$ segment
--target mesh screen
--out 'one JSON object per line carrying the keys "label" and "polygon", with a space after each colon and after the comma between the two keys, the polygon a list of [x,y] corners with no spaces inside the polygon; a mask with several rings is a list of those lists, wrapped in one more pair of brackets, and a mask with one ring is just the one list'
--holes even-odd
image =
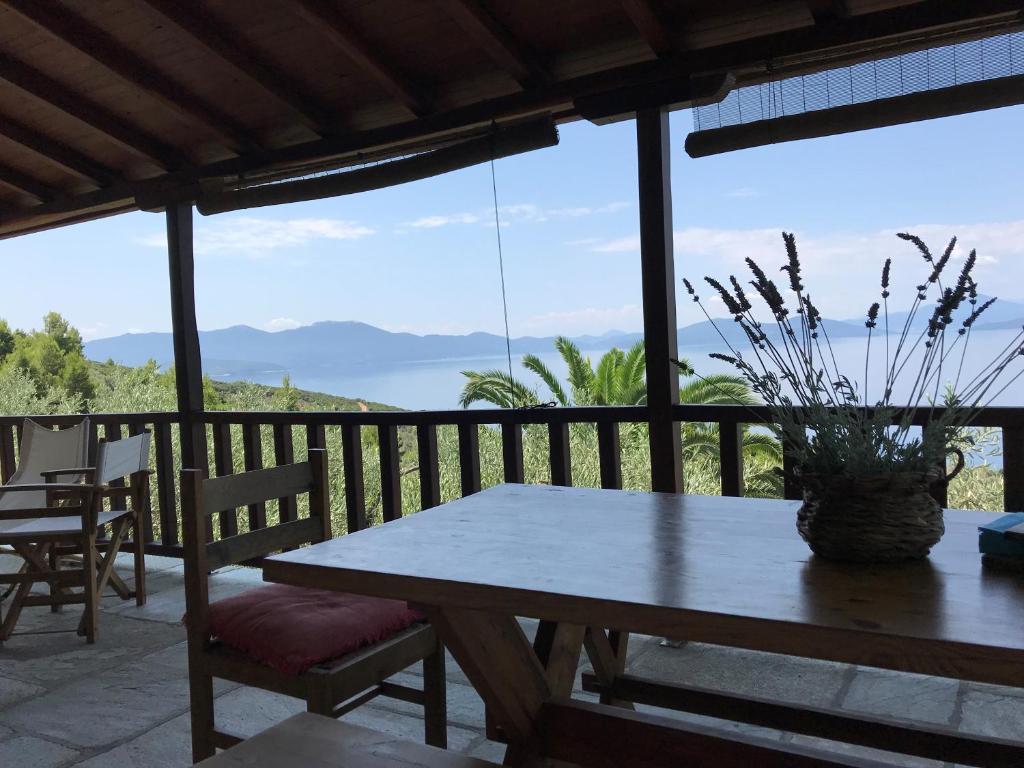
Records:
{"label": "mesh screen", "polygon": [[694,131],[717,128],[876,100],[984,80],[1024,74],[1024,31],[908,53],[892,57],[734,89],[722,102],[693,108]]}

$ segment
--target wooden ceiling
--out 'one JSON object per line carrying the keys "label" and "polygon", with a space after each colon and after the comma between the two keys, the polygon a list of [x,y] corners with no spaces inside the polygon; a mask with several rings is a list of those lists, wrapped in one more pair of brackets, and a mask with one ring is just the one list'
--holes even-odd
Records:
{"label": "wooden ceiling", "polygon": [[693,75],[730,72],[740,84],[947,41],[1004,32],[1021,24],[1021,0],[421,0],[64,0],[0,0],[0,238],[157,204],[201,183],[221,185],[243,179],[283,178],[416,150],[443,139],[536,114],[552,114],[559,120],[629,111],[654,100],[681,105],[694,96]]}

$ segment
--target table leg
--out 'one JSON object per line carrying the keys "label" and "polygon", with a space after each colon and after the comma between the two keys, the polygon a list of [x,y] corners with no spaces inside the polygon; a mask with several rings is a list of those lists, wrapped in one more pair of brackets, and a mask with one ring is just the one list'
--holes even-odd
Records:
{"label": "table leg", "polygon": [[[599,628],[588,628],[585,640],[585,647],[596,678],[600,684],[610,689],[614,684],[616,678],[624,673],[627,654],[628,633],[611,630],[606,634],[604,630]],[[602,691],[600,700],[602,704],[608,704],[628,709],[636,709],[632,702],[614,698],[606,691]]]}

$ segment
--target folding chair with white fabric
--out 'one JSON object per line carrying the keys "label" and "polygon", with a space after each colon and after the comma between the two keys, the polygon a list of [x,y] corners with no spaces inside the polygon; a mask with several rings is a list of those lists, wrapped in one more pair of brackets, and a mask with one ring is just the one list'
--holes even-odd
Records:
{"label": "folding chair with white fabric", "polygon": [[[149,433],[98,445],[95,469],[82,466],[86,461],[66,461],[57,474],[76,474],[86,482],[58,483],[33,482],[34,478],[52,473],[31,464],[18,479],[24,482],[0,487],[0,545],[10,545],[26,562],[16,574],[0,574],[0,583],[17,585],[0,627],[0,643],[10,637],[23,607],[46,605],[84,604],[85,610],[77,631],[92,644],[97,634],[98,600],[110,581],[116,556],[120,551],[129,528],[133,528],[136,584],[133,595],[140,605],[145,601],[142,502],[148,492]],[[128,509],[103,511],[103,498],[130,498]],[[79,553],[82,561],[78,567],[62,568],[60,554]],[[110,525],[110,534],[100,554],[97,544],[98,528]],[[41,583],[49,584],[49,594],[32,593],[32,586]],[[113,487],[110,482],[127,477],[131,478],[125,487]],[[26,434],[32,429],[48,431],[41,427],[26,425]],[[81,426],[88,435],[88,423]],[[31,452],[22,454],[31,461]]]}

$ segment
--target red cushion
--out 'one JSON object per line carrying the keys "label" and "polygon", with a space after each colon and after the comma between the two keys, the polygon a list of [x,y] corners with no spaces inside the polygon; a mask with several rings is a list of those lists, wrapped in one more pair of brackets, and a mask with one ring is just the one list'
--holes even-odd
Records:
{"label": "red cushion", "polygon": [[289,676],[294,676],[319,663],[340,657],[390,637],[424,618],[401,601],[275,584],[250,590],[239,595],[212,603],[209,607],[210,632],[212,637]]}

